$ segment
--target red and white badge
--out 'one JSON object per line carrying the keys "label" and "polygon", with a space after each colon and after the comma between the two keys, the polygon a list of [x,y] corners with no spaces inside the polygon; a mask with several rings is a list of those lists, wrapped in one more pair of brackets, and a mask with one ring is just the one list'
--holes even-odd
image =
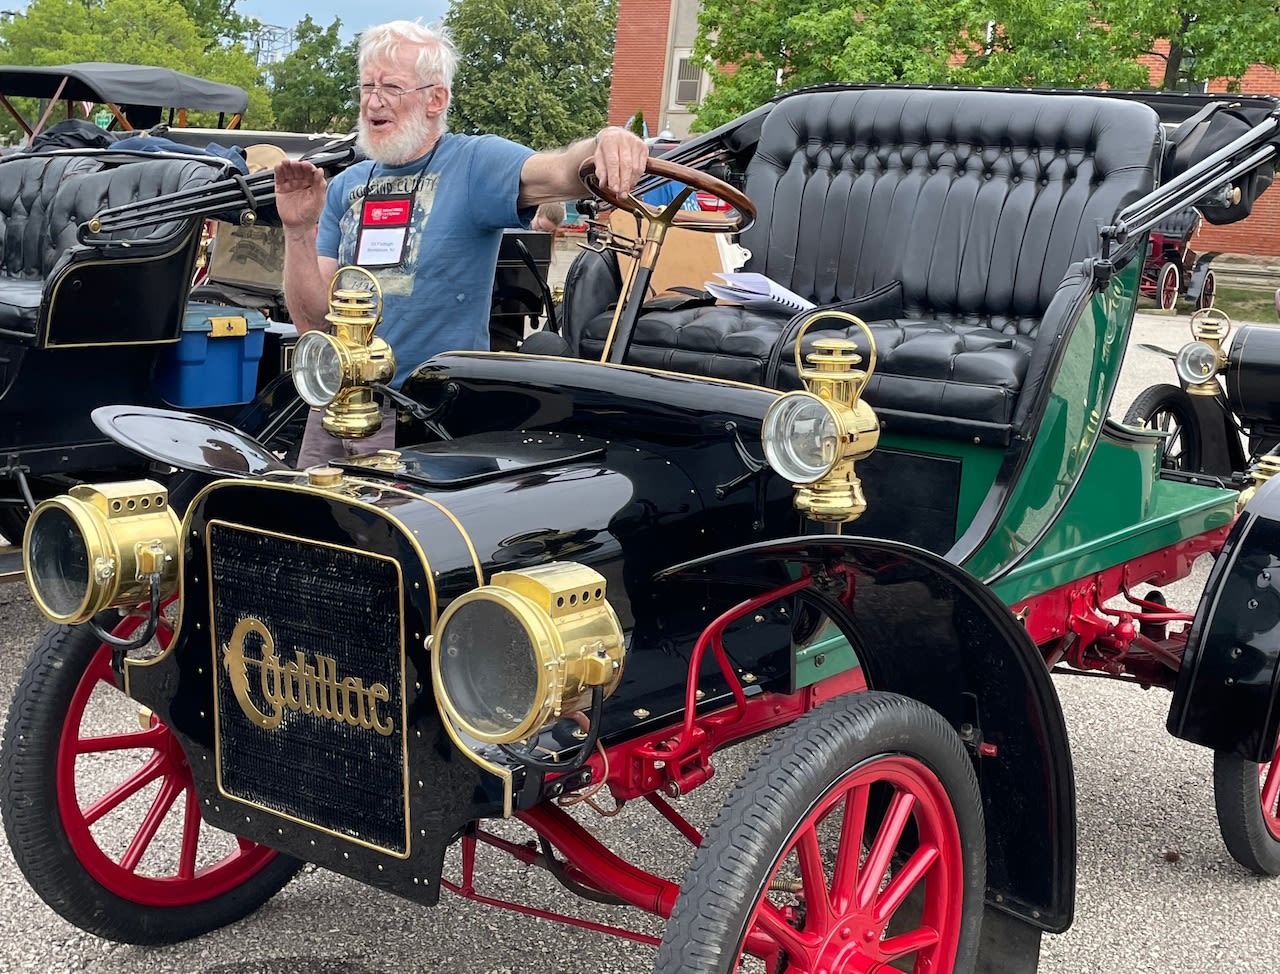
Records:
{"label": "red and white badge", "polygon": [[412,197],[389,197],[385,198],[367,198],[363,201],[361,218],[357,242],[356,264],[366,267],[382,267],[399,265],[403,259],[409,224],[413,208]]}

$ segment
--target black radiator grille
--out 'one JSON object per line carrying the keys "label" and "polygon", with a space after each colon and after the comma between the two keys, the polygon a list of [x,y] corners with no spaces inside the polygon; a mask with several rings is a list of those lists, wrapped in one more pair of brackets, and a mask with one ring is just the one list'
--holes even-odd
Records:
{"label": "black radiator grille", "polygon": [[401,578],[394,560],[216,523],[208,528],[215,642],[219,786],[224,793],[252,804],[399,855],[408,854],[407,835]]}

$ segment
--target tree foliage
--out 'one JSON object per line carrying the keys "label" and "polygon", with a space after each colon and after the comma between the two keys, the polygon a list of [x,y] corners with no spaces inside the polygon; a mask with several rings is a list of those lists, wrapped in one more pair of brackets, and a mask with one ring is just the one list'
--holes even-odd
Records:
{"label": "tree foliage", "polygon": [[702,0],[695,54],[707,64],[716,86],[697,110],[698,129],[711,128],[783,91],[802,85],[832,81],[938,83],[1018,86],[1148,88],[1152,78],[1138,57],[1156,53],[1167,67],[1156,86],[1173,89],[1224,77],[1234,89],[1250,64],[1280,65],[1280,31],[1276,31],[1276,0],[940,0],[928,3],[912,0]]}
{"label": "tree foliage", "polygon": [[354,41],[344,43],[340,37],[341,21],[336,19],[328,28],[320,28],[308,15],[295,28],[296,47],[286,58],[272,68],[272,105],[278,125],[287,130],[310,132],[328,131],[345,132],[354,126],[358,113],[358,100],[352,96],[352,88],[358,81],[357,46]]}
{"label": "tree foliage", "polygon": [[[210,80],[239,85],[249,93],[249,104],[243,124],[268,129],[274,122],[266,89],[253,57],[238,44],[210,44],[210,37],[175,0],[32,0],[25,12],[0,26],[0,63],[37,66],[93,61],[122,62],[172,68]],[[216,125],[217,114],[190,113],[189,125]]]}
{"label": "tree foliage", "polygon": [[555,148],[596,132],[604,125],[607,115],[617,0],[452,0],[445,22],[458,48],[459,67],[453,90],[450,127],[457,132],[499,134],[538,149]]}
{"label": "tree foliage", "polygon": [[969,21],[970,0],[859,0],[855,3],[832,3],[821,0],[704,0],[699,16],[699,35],[694,54],[708,63],[715,88],[698,109],[699,128],[713,127],[785,90],[804,85],[839,80],[928,83],[947,82],[949,57],[966,46],[964,30]]}

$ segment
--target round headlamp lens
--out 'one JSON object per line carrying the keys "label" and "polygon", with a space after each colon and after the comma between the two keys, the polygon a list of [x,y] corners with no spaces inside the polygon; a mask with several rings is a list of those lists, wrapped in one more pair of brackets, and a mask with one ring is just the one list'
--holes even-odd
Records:
{"label": "round headlamp lens", "polygon": [[292,374],[295,387],[303,400],[309,405],[315,407],[327,406],[335,399],[342,387],[343,371],[342,357],[336,341],[325,332],[311,331],[300,336],[294,351]]}
{"label": "round headlamp lens", "polygon": [[1191,342],[1180,350],[1175,360],[1175,369],[1180,379],[1188,385],[1200,385],[1209,381],[1216,375],[1219,365],[1218,355],[1214,348],[1203,342]]}
{"label": "round headlamp lens", "polygon": [[29,523],[25,547],[27,579],[39,601],[51,616],[72,620],[79,615],[87,599],[90,587],[89,554],[85,538],[75,519],[61,507],[49,507],[37,511]]}
{"label": "round headlamp lens", "polygon": [[828,474],[839,458],[840,432],[834,413],[822,400],[813,395],[801,394],[783,398],[775,404],[766,417],[762,433],[763,447],[768,463],[780,476],[796,484],[813,483]]}
{"label": "round headlamp lens", "polygon": [[521,729],[537,705],[539,665],[533,640],[518,617],[499,601],[480,599],[460,606],[450,617],[441,631],[437,645],[442,691],[459,719],[469,731],[489,741],[504,743],[518,739]]}

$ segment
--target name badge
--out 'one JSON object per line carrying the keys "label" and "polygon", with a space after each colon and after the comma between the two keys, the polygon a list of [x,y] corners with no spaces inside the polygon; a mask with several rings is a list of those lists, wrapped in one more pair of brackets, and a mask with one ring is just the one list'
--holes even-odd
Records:
{"label": "name badge", "polygon": [[356,264],[366,267],[385,267],[399,265],[403,260],[413,205],[412,199],[408,197],[366,199],[363,203],[356,250]]}

